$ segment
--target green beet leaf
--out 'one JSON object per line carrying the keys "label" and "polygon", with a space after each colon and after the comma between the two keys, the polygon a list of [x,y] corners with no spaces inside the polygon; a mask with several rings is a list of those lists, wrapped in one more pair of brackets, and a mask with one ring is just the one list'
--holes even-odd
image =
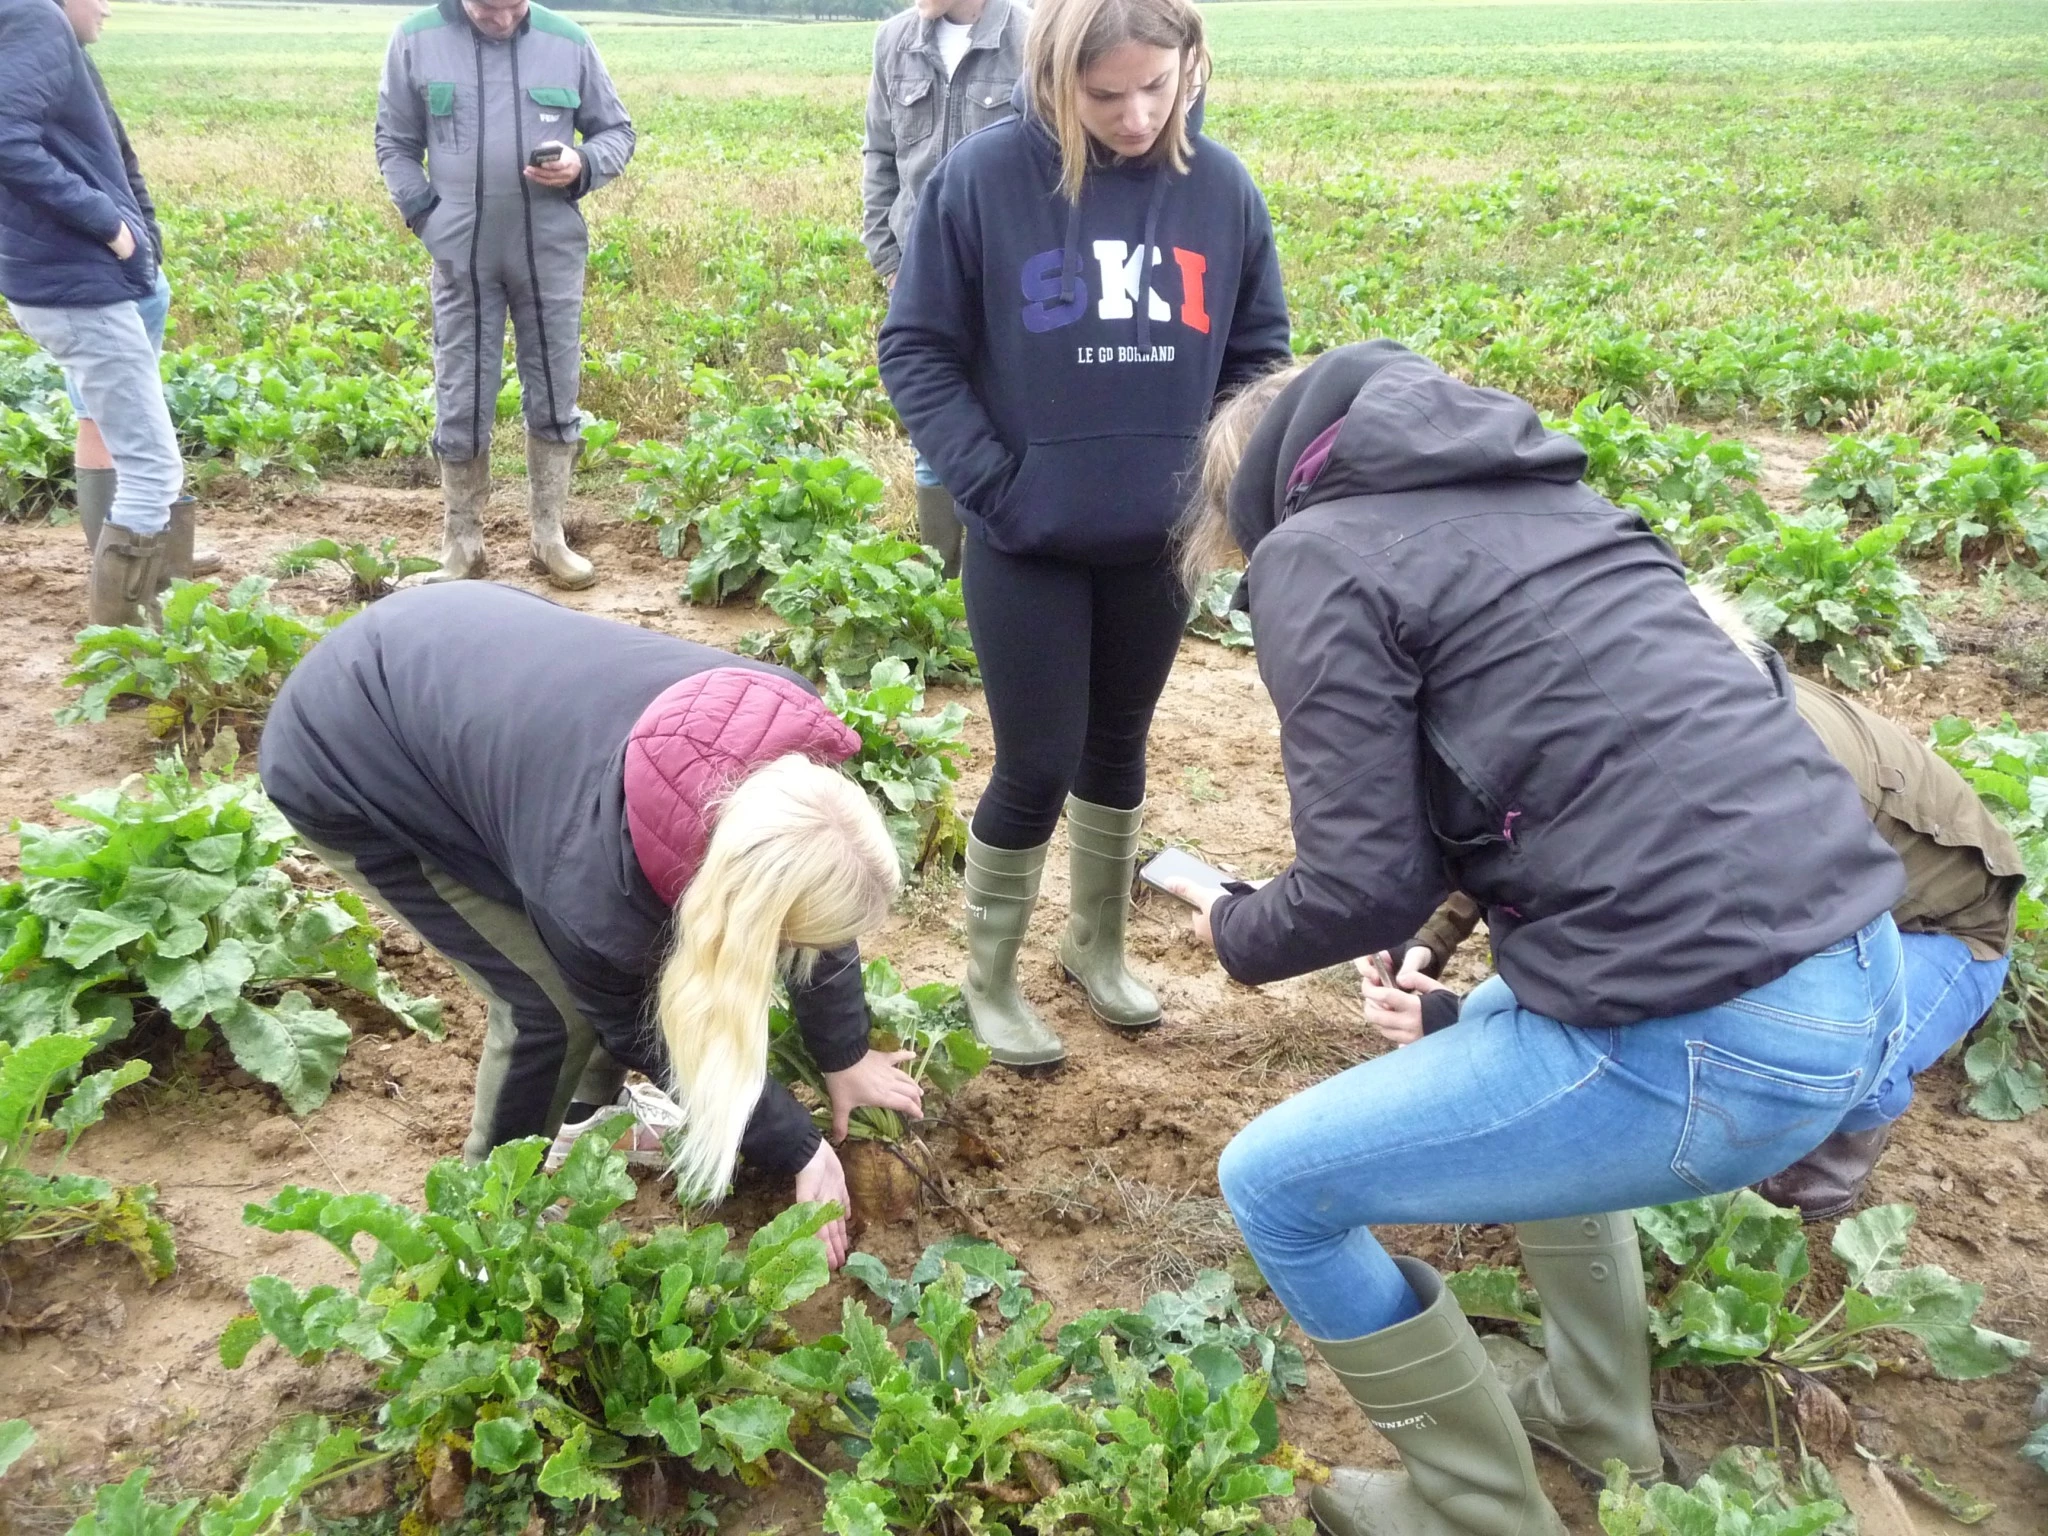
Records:
{"label": "green beet leaf", "polygon": [[471,1456],[475,1465],[486,1471],[503,1474],[542,1458],[542,1442],[530,1419],[520,1416],[503,1416],[480,1421],[473,1436]]}

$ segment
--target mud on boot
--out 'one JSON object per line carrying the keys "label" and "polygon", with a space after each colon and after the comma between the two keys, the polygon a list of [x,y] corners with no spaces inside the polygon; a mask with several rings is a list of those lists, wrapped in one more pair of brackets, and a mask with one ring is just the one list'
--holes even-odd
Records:
{"label": "mud on boot", "polygon": [[158,617],[157,602],[169,533],[141,534],[110,521],[103,526],[94,550],[88,589],[88,619],[92,625],[155,625]]}
{"label": "mud on boot", "polygon": [[595,584],[598,575],[592,563],[569,548],[562,526],[573,468],[581,451],[581,441],[563,443],[528,435],[526,442],[532,566],[546,574],[551,585],[564,590],[579,590]]}
{"label": "mud on boot", "polygon": [[1065,976],[1085,989],[1091,1010],[1102,1023],[1127,1031],[1148,1030],[1161,1023],[1162,1011],[1157,996],[1130,971],[1125,954],[1125,940],[1143,809],[1115,810],[1070,797],[1066,804],[1070,857],[1070,916],[1058,953]]}
{"label": "mud on boot", "polygon": [[1048,844],[1021,850],[998,850],[969,835],[964,890],[969,964],[962,992],[973,1031],[998,1064],[1027,1075],[1052,1071],[1065,1059],[1065,1047],[1018,990],[1016,966],[1038,896]]}
{"label": "mud on boot", "polygon": [[487,452],[467,461],[440,460],[444,505],[444,525],[441,567],[422,578],[428,583],[482,578],[488,569],[482,519],[490,496],[490,470]]}

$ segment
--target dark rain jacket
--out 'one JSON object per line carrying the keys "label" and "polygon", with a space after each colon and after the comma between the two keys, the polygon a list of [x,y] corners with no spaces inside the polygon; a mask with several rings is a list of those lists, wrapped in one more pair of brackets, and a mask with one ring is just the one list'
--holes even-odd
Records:
{"label": "dark rain jacket", "polygon": [[[88,59],[61,7],[50,0],[0,0],[0,298],[29,307],[88,308],[142,300],[153,294],[160,254],[150,219],[138,204],[118,140]],[[125,222],[137,240],[135,254],[121,261],[109,247]]]}
{"label": "dark rain jacket", "polygon": [[1284,390],[1255,431],[1229,495],[1232,533],[1252,557],[1244,583],[1263,679],[1278,710],[1296,853],[1287,871],[1257,892],[1224,897],[1211,914],[1219,958],[1235,978],[1256,983],[1305,973],[1403,941],[1454,888],[1486,905],[1500,972],[1524,1006],[1577,1026],[1618,1026],[1717,1005],[1769,981],[1892,908],[1905,888],[1900,862],[1873,832],[1848,774],[1689,596],[1681,564],[1641,520],[1583,487],[1584,452],[1515,397],[1466,385],[1393,343],[1369,343],[1328,353]]}
{"label": "dark rain jacket", "polygon": [[[288,679],[265,723],[259,760],[264,789],[294,826],[315,841],[351,854],[366,880],[398,905],[410,891],[435,901],[422,865],[529,917],[582,1015],[615,1060],[666,1081],[666,1054],[649,1018],[652,990],[672,931],[672,912],[644,871],[629,826],[625,771],[629,741],[648,706],[679,680],[714,669],[758,669],[813,694],[811,685],[790,673],[666,635],[575,612],[514,588],[464,581],[394,593],[343,624],[314,648]],[[869,1035],[856,947],[823,951],[808,985],[792,986],[792,1012],[821,1069],[842,1070],[866,1054]],[[771,1078],[740,1147],[749,1164],[792,1173],[807,1163],[819,1140],[809,1114]],[[519,1046],[562,1060],[566,1035],[560,1017],[517,1019]],[[535,1085],[535,1104],[500,1107],[538,1133],[557,1079],[544,1070],[517,1076]],[[702,805],[677,805],[677,817],[702,814]]]}

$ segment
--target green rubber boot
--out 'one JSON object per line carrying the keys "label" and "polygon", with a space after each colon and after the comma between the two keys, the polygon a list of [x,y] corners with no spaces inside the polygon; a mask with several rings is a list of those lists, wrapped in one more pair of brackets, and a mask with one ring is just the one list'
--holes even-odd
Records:
{"label": "green rubber boot", "polygon": [[1566,1536],[1537,1480],[1530,1445],[1471,1325],[1434,1270],[1412,1258],[1394,1261],[1424,1306],[1423,1313],[1376,1333],[1347,1341],[1312,1341],[1374,1426],[1396,1447],[1405,1472],[1376,1472],[1342,1469],[1309,1495],[1311,1513],[1330,1536]]}
{"label": "green rubber boot", "polygon": [[1070,797],[1066,805],[1070,854],[1070,917],[1058,953],[1065,976],[1085,988],[1092,1013],[1106,1024],[1125,1031],[1156,1028],[1162,1016],[1158,998],[1131,973],[1125,960],[1124,945],[1143,808],[1116,810]]}
{"label": "green rubber boot", "polygon": [[111,522],[104,523],[95,546],[88,586],[88,615],[91,625],[156,627],[160,617],[157,601],[168,533],[144,535]]}
{"label": "green rubber boot", "polygon": [[1488,1336],[1484,1345],[1532,1442],[1561,1456],[1583,1473],[1600,1478],[1605,1461],[1621,1459],[1638,1482],[1661,1481],[1664,1458],[1651,1408],[1651,1363],[1642,1262],[1632,1215],[1627,1211],[1517,1224],[1525,1269],[1540,1298],[1546,1348],[1540,1352],[1504,1336]]}
{"label": "green rubber boot", "polygon": [[112,467],[81,467],[74,470],[76,509],[89,554],[95,550],[102,528],[111,509],[117,489],[118,471]]}
{"label": "green rubber boot", "polygon": [[1049,1071],[1065,1059],[1064,1045],[1024,998],[1017,987],[1017,961],[1037,899],[1048,845],[1015,851],[992,848],[970,835],[966,854],[965,903],[969,964],[963,992],[972,1029],[997,1063],[1026,1074]]}

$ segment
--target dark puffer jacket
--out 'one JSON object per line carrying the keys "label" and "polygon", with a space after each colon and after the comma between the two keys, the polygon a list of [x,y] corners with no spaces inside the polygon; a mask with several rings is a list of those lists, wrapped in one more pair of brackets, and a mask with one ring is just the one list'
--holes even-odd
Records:
{"label": "dark puffer jacket", "polygon": [[[837,763],[858,748],[858,739],[795,674],[666,635],[572,611],[517,589],[474,581],[394,593],[335,630],[293,671],[265,723],[259,761],[265,791],[304,836],[351,855],[362,873],[392,905],[438,907],[432,871],[528,916],[580,1012],[615,1060],[665,1081],[667,1056],[647,1014],[671,932],[672,907],[701,860],[714,799],[749,770],[788,752]],[[865,1056],[869,1031],[856,945],[824,951],[807,983],[792,987],[792,1013],[821,1069],[841,1070]],[[519,1039],[513,1070],[499,1096],[495,1141],[542,1131],[568,1041],[562,1017],[538,993],[511,1001]],[[801,1169],[819,1144],[808,1112],[771,1078],[740,1147],[749,1163],[776,1173]]]}
{"label": "dark puffer jacket", "polygon": [[1284,875],[1254,893],[1224,898],[1211,915],[1220,959],[1235,978],[1256,983],[1296,975],[1396,944],[1413,932],[1452,888],[1486,904],[1500,971],[1525,1006],[1579,1026],[1618,1026],[1717,1005],[1766,982],[1890,909],[1905,888],[1900,862],[1873,832],[1854,785],[1782,696],[1772,695],[1686,591],[1682,566],[1641,520],[1581,486],[1584,453],[1517,398],[1464,385],[1390,342],[1330,352],[1286,389],[1255,431],[1231,491],[1231,530],[1252,556],[1245,584],[1262,674],[1279,713],[1297,856]]}

